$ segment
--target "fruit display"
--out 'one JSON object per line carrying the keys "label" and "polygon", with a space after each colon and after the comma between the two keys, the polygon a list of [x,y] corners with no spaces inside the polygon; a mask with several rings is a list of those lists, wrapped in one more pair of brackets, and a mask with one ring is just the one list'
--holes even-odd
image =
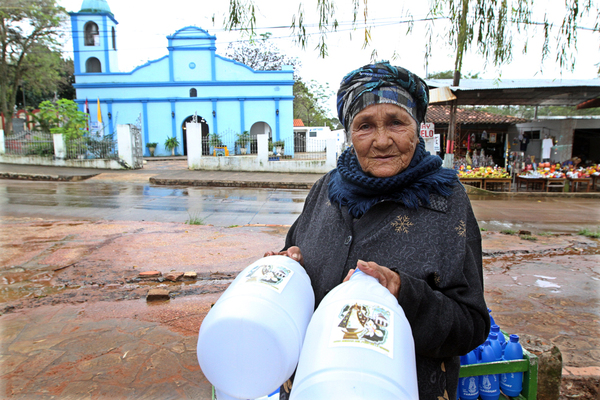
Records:
{"label": "fruit display", "polygon": [[524,171],[519,176],[527,178],[567,178],[574,179],[589,178],[592,176],[596,176],[600,175],[600,165],[591,165],[593,166],[575,168],[571,165],[552,164],[548,162],[538,164],[535,170],[532,165],[527,165]]}
{"label": "fruit display", "polygon": [[481,167],[473,168],[470,166],[461,166],[458,171],[459,174],[459,178],[482,179],[491,179],[510,178],[510,174],[504,168],[498,167]]}

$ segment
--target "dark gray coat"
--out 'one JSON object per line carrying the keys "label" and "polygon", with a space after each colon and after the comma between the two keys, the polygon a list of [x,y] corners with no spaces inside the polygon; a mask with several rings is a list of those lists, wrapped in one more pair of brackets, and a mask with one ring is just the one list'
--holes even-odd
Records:
{"label": "dark gray coat", "polygon": [[314,288],[317,306],[329,291],[342,282],[349,270],[356,267],[358,260],[371,261],[398,271],[402,280],[398,299],[412,328],[417,356],[417,372],[421,399],[455,399],[459,368],[459,358],[485,341],[491,324],[484,298],[480,232],[464,187],[458,183],[449,199],[432,194],[431,205],[414,210],[393,202],[382,202],[377,204],[358,220],[353,220],[345,207],[330,203],[328,196],[329,173],[319,180],[310,191],[302,213],[287,234],[285,247],[298,246],[303,254],[305,267]]}

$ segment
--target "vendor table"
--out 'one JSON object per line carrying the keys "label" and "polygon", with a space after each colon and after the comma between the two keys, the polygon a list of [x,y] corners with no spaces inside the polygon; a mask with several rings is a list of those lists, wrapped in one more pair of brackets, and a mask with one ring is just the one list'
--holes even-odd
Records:
{"label": "vendor table", "polygon": [[570,184],[568,189],[572,192],[577,192],[580,187],[580,185],[585,185],[586,187],[586,192],[589,192],[592,184],[592,178],[568,178]]}
{"label": "vendor table", "polygon": [[546,188],[546,192],[548,192],[550,188],[560,188],[560,192],[564,190],[564,188],[566,180],[565,178],[549,178],[547,179]]}
{"label": "vendor table", "polygon": [[598,186],[600,183],[600,175],[592,175],[591,180],[592,178],[592,189],[593,191],[600,190],[600,189]]}
{"label": "vendor table", "polygon": [[481,189],[483,189],[483,179],[469,178],[460,178],[460,182],[464,184],[480,188]]}
{"label": "vendor table", "polygon": [[545,191],[546,188],[547,178],[527,178],[516,175],[516,187],[517,193],[520,189],[522,184],[525,183],[526,190],[528,191],[531,186],[531,191],[535,191],[538,186],[540,191]]}
{"label": "vendor table", "polygon": [[487,190],[493,190],[497,188],[501,189],[498,191],[510,191],[511,189],[512,179],[510,178],[485,178],[484,181],[484,189]]}

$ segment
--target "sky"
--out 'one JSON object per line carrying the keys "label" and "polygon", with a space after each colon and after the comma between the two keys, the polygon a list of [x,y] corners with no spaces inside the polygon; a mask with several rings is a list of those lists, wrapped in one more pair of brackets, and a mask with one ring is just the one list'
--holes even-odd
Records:
{"label": "sky", "polygon": [[[300,76],[306,81],[314,80],[330,87],[332,96],[327,104],[330,110],[335,111],[335,93],[344,74],[370,62],[372,53],[376,48],[378,60],[390,60],[393,64],[402,66],[422,77],[429,73],[451,70],[454,65],[454,52],[446,41],[448,22],[440,19],[428,27],[435,32],[432,57],[425,62],[425,38],[428,25],[424,22],[415,22],[408,34],[407,16],[411,15],[417,20],[427,17],[427,2],[376,0],[369,0],[368,16],[371,27],[371,45],[363,50],[364,31],[361,24],[354,32],[349,25],[353,17],[351,0],[337,0],[336,18],[341,23],[338,32],[327,34],[329,56],[323,60],[315,49],[319,37],[312,35],[305,50],[293,41],[290,26],[293,15],[298,12],[299,1],[255,0],[257,7],[257,34],[269,32],[273,41],[283,53],[301,60]],[[239,32],[227,32],[222,28],[229,5],[228,0],[171,0],[162,4],[145,0],[107,0],[117,22],[117,46],[120,71],[127,72],[148,61],[157,59],[167,54],[167,36],[186,26],[197,26],[216,36],[217,53],[223,55],[230,42],[248,39]],[[482,56],[470,51],[464,56],[463,73],[478,73],[481,78],[500,79],[597,79],[600,59],[600,33],[582,29],[578,31],[575,71],[560,70],[552,54],[541,64],[541,49],[542,29],[529,27],[527,54],[521,54],[525,39],[513,31],[513,60],[499,69],[490,64],[486,65]],[[560,24],[565,0],[536,0],[533,20],[542,21],[544,13],[548,13],[550,21]],[[305,21],[310,32],[317,32],[316,0],[304,0]],[[68,11],[79,11],[83,0],[57,0]],[[65,29],[65,56],[72,56],[71,35],[69,29]],[[593,27],[595,15],[583,21],[580,26]],[[361,8],[358,20],[363,18]]]}

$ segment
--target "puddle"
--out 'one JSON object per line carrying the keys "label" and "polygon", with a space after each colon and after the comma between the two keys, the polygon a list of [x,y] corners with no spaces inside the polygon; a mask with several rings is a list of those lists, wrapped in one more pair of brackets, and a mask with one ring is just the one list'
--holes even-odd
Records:
{"label": "puddle", "polygon": [[545,281],[541,279],[537,279],[539,280],[536,280],[535,285],[542,288],[560,288],[561,286],[551,282]]}

